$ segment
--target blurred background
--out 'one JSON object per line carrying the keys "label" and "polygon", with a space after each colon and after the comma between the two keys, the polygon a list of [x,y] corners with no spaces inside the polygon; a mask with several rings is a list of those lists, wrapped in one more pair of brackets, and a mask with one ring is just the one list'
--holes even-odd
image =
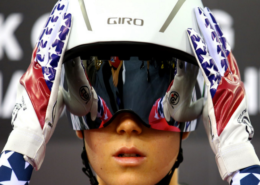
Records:
{"label": "blurred background", "polygon": [[[15,102],[17,84],[21,76],[26,70],[30,62],[32,50],[37,39],[40,31],[54,5],[57,0],[7,0],[1,0],[0,3],[0,149],[2,149],[12,129],[10,122],[12,112]],[[220,24],[232,47],[240,69],[241,75],[246,87],[248,99],[248,108],[250,115],[251,121],[255,129],[255,135],[253,141],[258,156],[260,156],[260,92],[260,66],[258,42],[260,41],[259,30],[259,13],[260,1],[214,0],[204,0],[203,3],[212,10]],[[58,184],[74,184],[85,185],[90,183],[81,170],[82,166],[80,156],[82,148],[82,141],[76,138],[75,133],[71,130],[65,115],[63,115],[59,122],[55,132],[47,147],[46,157],[44,162],[40,171],[34,172],[31,181],[31,185]],[[213,153],[208,143],[203,124],[200,124],[198,130],[190,135],[188,139],[183,142],[184,156],[184,161],[180,168],[180,182],[184,182],[190,185],[208,184],[215,185],[223,185],[228,183],[222,181],[218,172]]]}

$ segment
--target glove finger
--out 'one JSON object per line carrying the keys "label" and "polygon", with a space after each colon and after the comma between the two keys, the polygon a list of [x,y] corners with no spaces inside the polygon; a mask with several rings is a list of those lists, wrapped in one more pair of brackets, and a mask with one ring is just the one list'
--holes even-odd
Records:
{"label": "glove finger", "polygon": [[205,8],[204,10],[211,24],[214,28],[216,32],[218,35],[220,42],[221,40],[222,46],[222,50],[224,51],[228,61],[228,69],[226,73],[228,74],[230,70],[234,75],[238,75],[239,79],[240,77],[241,79],[239,69],[236,61],[233,56],[231,49],[231,47],[221,29],[215,17],[209,8]]}
{"label": "glove finger", "polygon": [[222,47],[225,52],[226,56],[228,56],[231,50],[231,48],[224,35],[215,17],[209,8],[205,7],[204,9],[204,13],[205,13],[207,17],[217,34],[221,43],[222,43]]}
{"label": "glove finger", "polygon": [[[50,97],[45,120],[49,122],[51,122],[47,120],[52,120],[52,122],[54,122],[55,114],[57,107],[56,105],[58,96],[57,92],[59,88],[62,70],[62,63],[70,32],[71,20],[71,14],[68,14],[64,13],[61,20],[61,26],[59,29],[59,35],[58,32],[56,38],[48,52],[48,56],[49,60],[47,66],[42,66],[42,68],[44,76],[45,81],[47,85],[52,92]],[[52,49],[54,45],[55,49]]]}
{"label": "glove finger", "polygon": [[210,22],[204,13],[202,9],[198,7],[199,8],[195,8],[195,12],[198,24],[203,35],[207,44],[210,56],[214,59],[216,65],[221,76],[224,76],[224,74],[227,68],[228,68],[227,64],[228,62],[224,52],[222,49],[222,47],[217,34],[211,25]]}
{"label": "glove finger", "polygon": [[[221,75],[220,75],[217,67],[215,63],[213,58],[211,57],[206,49],[206,45],[201,36],[192,29],[191,28],[187,30],[188,37],[193,51],[199,66],[202,71],[206,84],[208,87],[212,96],[212,98],[215,94],[219,83],[221,79]],[[200,47],[196,47],[200,44],[202,45],[201,49]]]}
{"label": "glove finger", "polygon": [[[58,39],[59,40],[58,36],[62,34],[63,35],[64,33],[59,32],[62,26],[62,24],[67,17],[65,19],[64,16],[65,12],[66,14],[67,6],[67,1],[59,1],[61,2],[57,3],[48,19],[48,20],[45,26],[37,44],[38,50],[36,55],[36,59],[41,65],[42,66],[46,66],[49,62],[49,57],[48,53],[51,46],[54,42],[54,41]],[[57,52],[63,45],[61,42],[59,46],[60,47],[54,48],[53,53],[57,48]],[[60,9],[56,8],[58,7],[62,7]],[[70,24],[67,26],[70,27]],[[61,54],[60,51],[59,54]]]}
{"label": "glove finger", "polygon": [[45,118],[45,123],[54,123],[54,119],[57,106],[56,105],[58,96],[58,92],[61,74],[62,64],[63,59],[68,41],[70,31],[71,21],[71,14],[66,14],[67,9],[68,1],[64,0],[59,2],[56,6],[61,8],[56,8],[52,13],[46,26],[44,30],[44,33],[41,38],[39,42],[38,50],[36,56],[36,63],[40,64],[44,80],[48,89],[49,89],[50,93],[48,104],[46,111]]}

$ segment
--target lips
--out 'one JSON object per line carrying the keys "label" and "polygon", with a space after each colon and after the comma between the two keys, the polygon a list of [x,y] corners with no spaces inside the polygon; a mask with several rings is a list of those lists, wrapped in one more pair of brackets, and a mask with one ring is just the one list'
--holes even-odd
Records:
{"label": "lips", "polygon": [[116,152],[114,156],[123,157],[125,155],[127,155],[127,157],[132,157],[128,155],[134,155],[140,157],[144,157],[145,155],[137,149],[135,147],[129,148],[124,147],[122,148]]}
{"label": "lips", "polygon": [[122,166],[127,166],[131,167],[140,165],[144,162],[146,158],[145,154],[144,154],[134,147],[130,148],[122,147],[124,148],[119,149],[113,156],[113,157],[118,164]]}
{"label": "lips", "polygon": [[118,157],[140,157],[140,155],[136,154],[130,154],[122,153],[124,154],[119,154]]}

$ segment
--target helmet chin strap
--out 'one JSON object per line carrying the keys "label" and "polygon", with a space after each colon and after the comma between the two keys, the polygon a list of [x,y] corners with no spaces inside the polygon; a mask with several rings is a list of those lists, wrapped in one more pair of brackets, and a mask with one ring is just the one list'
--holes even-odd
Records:
{"label": "helmet chin strap", "polygon": [[[88,176],[90,181],[91,185],[97,185],[99,184],[95,175],[93,174],[95,174],[91,167],[89,162],[88,159],[85,147],[84,136],[84,131],[82,131],[83,137],[83,150],[81,155],[82,161],[85,166],[86,167],[82,168],[83,173]],[[178,168],[180,164],[183,160],[183,154],[181,145],[182,141],[182,131],[180,134],[180,144],[179,153],[176,161],[168,174],[158,183],[155,185],[169,185],[170,182],[176,168]]]}
{"label": "helmet chin strap", "polygon": [[82,131],[83,139],[83,150],[81,154],[82,162],[85,167],[82,168],[83,173],[88,176],[90,181],[91,185],[97,185],[99,184],[95,175],[93,174],[95,174],[93,170],[92,172],[92,169],[88,160],[88,159],[85,147],[84,131]]}

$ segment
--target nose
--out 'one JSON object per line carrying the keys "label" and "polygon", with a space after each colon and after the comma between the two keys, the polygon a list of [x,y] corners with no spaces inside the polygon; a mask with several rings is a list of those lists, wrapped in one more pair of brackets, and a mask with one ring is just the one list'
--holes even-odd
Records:
{"label": "nose", "polygon": [[116,129],[117,133],[121,135],[123,134],[132,135],[138,135],[142,133],[142,129],[141,124],[133,115],[129,114],[126,114],[122,116],[118,119],[119,123]]}

